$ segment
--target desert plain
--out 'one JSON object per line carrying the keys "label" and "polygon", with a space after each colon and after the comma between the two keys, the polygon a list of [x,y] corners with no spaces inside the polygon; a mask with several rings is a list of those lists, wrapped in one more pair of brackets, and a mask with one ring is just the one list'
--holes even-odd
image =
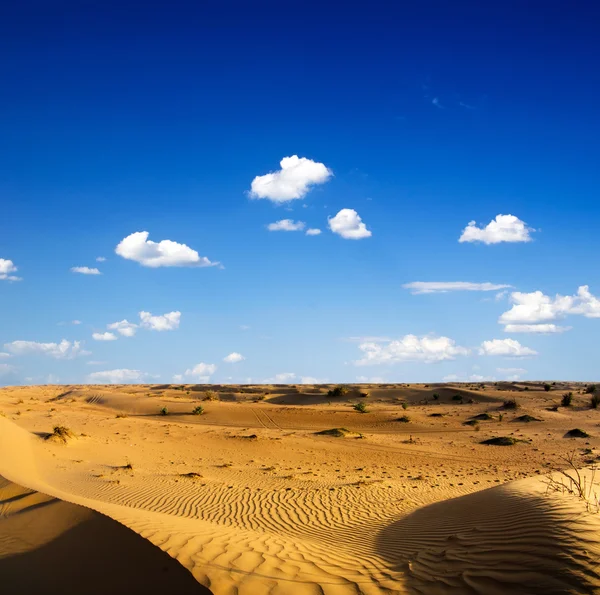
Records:
{"label": "desert plain", "polygon": [[600,473],[594,470],[600,455],[600,410],[593,407],[588,385],[582,383],[504,382],[478,384],[290,385],[116,385],[23,386],[0,388],[0,580],[5,593],[200,593],[252,595],[417,593],[422,594],[539,594],[600,592]]}

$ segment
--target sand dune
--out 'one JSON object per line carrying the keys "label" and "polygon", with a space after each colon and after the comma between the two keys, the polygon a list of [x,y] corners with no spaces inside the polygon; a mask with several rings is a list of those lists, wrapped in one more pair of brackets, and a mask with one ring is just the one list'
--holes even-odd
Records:
{"label": "sand dune", "polygon": [[[585,420],[590,411],[546,412],[548,395],[527,395],[528,402],[517,412],[481,422],[481,431],[462,424],[480,413],[500,411],[504,395],[461,389],[478,400],[472,405],[453,404],[454,388],[372,389],[368,416],[351,411],[352,399],[313,404],[319,387],[305,389],[312,400],[303,405],[301,391],[269,389],[269,402],[253,402],[262,392],[240,392],[224,387],[232,402],[204,402],[205,416],[189,414],[203,393],[165,387],[90,387],[5,389],[0,395],[6,418],[0,417],[0,472],[8,481],[2,484],[2,531],[0,562],[37,565],[44,576],[69,547],[82,553],[102,535],[101,543],[136,541],[127,547],[138,554],[139,567],[158,569],[165,557],[155,545],[180,563],[167,571],[175,587],[165,592],[193,593],[202,584],[215,594],[358,593],[591,593],[600,589],[600,576],[595,563],[600,553],[600,518],[573,495],[546,491],[547,461],[571,448],[574,441],[562,438],[566,429]],[[511,447],[482,446],[481,440],[505,432],[521,440]],[[117,565],[130,554],[116,547],[114,567],[109,579],[131,570],[130,582],[135,581],[136,565],[123,569]],[[66,442],[44,440],[56,423],[70,428],[74,438]],[[316,435],[323,427],[348,427],[344,438]],[[512,422],[525,411],[545,420],[534,424]],[[33,522],[38,529],[27,543],[21,537]],[[583,451],[592,457],[596,439],[592,437]],[[81,562],[80,581],[94,571]],[[436,390],[443,402],[432,405],[431,390]],[[401,412],[411,417],[407,423],[396,422]],[[198,582],[186,583],[187,568]],[[169,416],[157,415],[163,405],[169,408]],[[47,580],[68,580],[56,574]],[[104,586],[118,593],[119,585]],[[159,579],[147,581],[158,589]],[[399,402],[411,403],[406,411]]]}

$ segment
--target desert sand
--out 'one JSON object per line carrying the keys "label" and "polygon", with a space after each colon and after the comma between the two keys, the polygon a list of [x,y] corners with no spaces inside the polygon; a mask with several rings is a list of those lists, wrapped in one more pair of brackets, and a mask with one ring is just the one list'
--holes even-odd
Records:
{"label": "desert sand", "polygon": [[[217,386],[145,385],[8,387],[0,390],[0,580],[4,593],[203,593],[247,595],[421,593],[425,594],[600,593],[600,516],[598,506],[600,474],[593,470],[600,453],[600,411],[593,408],[582,384],[556,383],[547,392],[542,383],[488,383],[484,385],[360,385],[341,396],[327,396],[332,386]],[[566,468],[568,454],[579,471],[586,498],[580,497],[557,469]],[[481,442],[502,436],[509,445],[486,445]],[[573,392],[572,405],[561,408],[561,395]],[[503,404],[512,398],[519,403],[515,410]],[[580,438],[567,435],[573,429],[583,430]],[[365,402],[366,414],[352,407]]]}

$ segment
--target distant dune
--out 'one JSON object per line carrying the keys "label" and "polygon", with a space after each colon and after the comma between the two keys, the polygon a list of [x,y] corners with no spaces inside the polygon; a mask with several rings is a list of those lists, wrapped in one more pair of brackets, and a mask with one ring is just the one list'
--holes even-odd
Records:
{"label": "distant dune", "polygon": [[[592,468],[600,454],[597,434],[600,412],[591,409],[580,385],[557,385],[545,392],[541,385],[488,385],[424,385],[354,386],[333,396],[333,386],[263,387],[129,386],[12,387],[0,390],[0,548],[0,584],[11,593],[204,593],[249,595],[391,593],[456,594],[547,594],[600,592],[600,516],[597,511],[597,479]],[[586,500],[568,491],[574,486],[552,470],[567,465],[561,457],[570,452],[586,487]],[[564,391],[574,392],[572,406],[555,409]],[[507,437],[506,446],[487,446],[481,443],[493,437]],[[564,438],[572,428],[581,428],[588,438]],[[516,409],[505,407],[504,401],[517,398]]]}

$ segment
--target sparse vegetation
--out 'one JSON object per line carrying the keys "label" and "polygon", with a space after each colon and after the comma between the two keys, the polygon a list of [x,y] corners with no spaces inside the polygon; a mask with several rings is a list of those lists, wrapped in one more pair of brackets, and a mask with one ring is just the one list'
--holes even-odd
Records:
{"label": "sparse vegetation", "polygon": [[408,403],[404,402],[401,405],[403,409],[403,410],[407,410],[408,408]]}
{"label": "sparse vegetation", "polygon": [[573,393],[571,392],[567,392],[569,393],[564,393],[561,398],[561,406],[563,407],[567,407],[571,406],[573,397]]}
{"label": "sparse vegetation", "polygon": [[433,399],[435,400],[439,400],[440,396],[438,393],[434,393],[432,396]]}
{"label": "sparse vegetation", "polygon": [[540,419],[527,414],[525,414],[515,418],[514,422],[519,422],[528,423],[532,422],[543,421]]}
{"label": "sparse vegetation", "polygon": [[396,421],[404,423],[406,423],[410,422],[410,418],[407,416],[402,416],[398,418],[397,419]]}
{"label": "sparse vegetation", "polygon": [[160,415],[164,416],[168,415],[169,412],[167,407],[165,406],[160,409]]}
{"label": "sparse vegetation", "polygon": [[477,415],[476,415],[471,418],[473,420],[481,421],[485,421],[492,420],[492,416],[487,413],[482,413]]}
{"label": "sparse vegetation", "polygon": [[359,395],[359,397],[363,398],[367,398],[369,397],[369,393],[367,392],[360,392]]}
{"label": "sparse vegetation", "polygon": [[500,437],[495,437],[487,439],[482,441],[481,444],[489,445],[506,446],[511,446],[520,441],[510,436],[498,436]]}
{"label": "sparse vegetation", "polygon": [[331,397],[342,397],[348,394],[349,390],[348,387],[347,387],[343,385],[339,385],[328,391],[327,395]]}
{"label": "sparse vegetation", "polygon": [[192,410],[192,414],[195,415],[200,415],[204,414],[204,408],[201,406],[197,406]]}
{"label": "sparse vegetation", "polygon": [[360,413],[367,413],[368,411],[366,404],[363,402],[358,402],[353,405],[353,409],[356,411]]}
{"label": "sparse vegetation", "polygon": [[456,394],[457,395],[453,395],[452,400],[455,401],[456,401],[462,404],[463,400],[463,399],[462,395]]}
{"label": "sparse vegetation", "polygon": [[597,391],[597,387],[595,384],[591,384],[586,387],[585,392],[587,394],[593,394]]}
{"label": "sparse vegetation", "polygon": [[585,431],[578,428],[576,428],[569,430],[565,435],[565,437],[574,438],[587,438],[591,436]]}
{"label": "sparse vegetation", "polygon": [[596,409],[597,409],[600,403],[600,395],[592,394],[591,398],[590,399],[590,404],[591,408]]}
{"label": "sparse vegetation", "polygon": [[550,384],[544,384],[544,390],[547,392],[549,392],[551,389],[552,388]]}
{"label": "sparse vegetation", "polygon": [[219,399],[218,395],[215,391],[211,390],[209,390],[204,393],[204,401],[218,401]]}
{"label": "sparse vegetation", "polygon": [[516,399],[512,398],[512,399],[505,400],[503,403],[503,408],[509,410],[514,410],[518,409],[520,405],[518,403]]}
{"label": "sparse vegetation", "polygon": [[317,435],[323,435],[337,437],[343,437],[347,436],[351,431],[346,428],[342,427],[340,428],[334,428],[320,431],[315,433]]}
{"label": "sparse vegetation", "polygon": [[53,433],[45,437],[48,440],[65,443],[70,439],[74,438],[75,434],[68,428],[64,426],[55,426],[53,429]]}

